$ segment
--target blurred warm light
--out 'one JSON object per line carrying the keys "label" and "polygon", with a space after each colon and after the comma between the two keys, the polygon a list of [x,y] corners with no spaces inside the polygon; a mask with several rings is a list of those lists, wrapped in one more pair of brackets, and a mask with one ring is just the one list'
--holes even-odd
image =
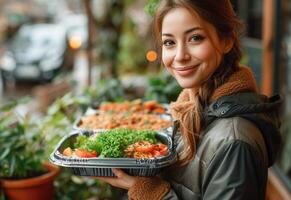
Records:
{"label": "blurred warm light", "polygon": [[72,49],[79,49],[81,47],[82,43],[81,38],[77,36],[72,36],[69,41],[69,44]]}
{"label": "blurred warm light", "polygon": [[157,59],[157,53],[155,51],[151,50],[147,52],[146,57],[148,61],[153,62]]}

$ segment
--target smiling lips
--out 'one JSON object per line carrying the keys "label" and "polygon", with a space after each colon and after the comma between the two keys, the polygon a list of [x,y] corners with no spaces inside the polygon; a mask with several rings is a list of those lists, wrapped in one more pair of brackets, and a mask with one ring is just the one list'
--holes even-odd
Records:
{"label": "smiling lips", "polygon": [[178,74],[182,76],[186,76],[190,74],[195,70],[196,70],[199,65],[200,64],[195,65],[186,67],[172,68],[176,71],[177,71]]}

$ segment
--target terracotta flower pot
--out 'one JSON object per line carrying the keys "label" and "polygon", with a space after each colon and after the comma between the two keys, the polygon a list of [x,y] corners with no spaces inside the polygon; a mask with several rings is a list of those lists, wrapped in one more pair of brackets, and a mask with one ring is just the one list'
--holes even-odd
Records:
{"label": "terracotta flower pot", "polygon": [[48,173],[42,175],[37,177],[25,179],[17,180],[1,180],[5,195],[7,196],[9,200],[52,200],[53,198],[53,182],[55,178],[59,173],[60,171],[59,167],[53,165],[45,162],[44,166],[48,171]]}

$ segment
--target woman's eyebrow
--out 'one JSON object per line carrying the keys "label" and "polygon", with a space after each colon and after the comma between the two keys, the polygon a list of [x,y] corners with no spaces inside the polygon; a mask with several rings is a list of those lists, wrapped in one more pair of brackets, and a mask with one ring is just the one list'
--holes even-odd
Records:
{"label": "woman's eyebrow", "polygon": [[[194,27],[189,29],[188,28],[185,32],[184,30],[184,34],[188,34],[192,32],[197,30],[201,30],[203,28],[199,27]],[[172,37],[173,35],[169,33],[162,33],[162,36],[167,36]]]}
{"label": "woman's eyebrow", "polygon": [[185,31],[184,33],[187,34],[197,30],[201,30],[203,28],[199,27],[194,27],[192,28],[191,28]]}

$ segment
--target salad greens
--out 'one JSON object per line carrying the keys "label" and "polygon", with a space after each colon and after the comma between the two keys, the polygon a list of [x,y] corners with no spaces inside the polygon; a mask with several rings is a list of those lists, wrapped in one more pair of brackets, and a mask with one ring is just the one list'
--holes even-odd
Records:
{"label": "salad greens", "polygon": [[147,141],[153,143],[157,143],[156,135],[157,133],[156,131],[148,130],[141,130],[119,129],[112,129],[114,130],[109,130],[105,132],[94,137],[87,137],[83,135],[79,135],[76,140],[74,147],[77,148],[81,148],[92,151],[96,151],[100,155],[104,157],[118,158],[124,156],[124,150],[127,146],[139,141]]}
{"label": "salad greens", "polygon": [[91,137],[87,137],[84,135],[79,135],[76,139],[76,143],[74,145],[75,148],[79,148],[84,149],[91,151],[96,151],[97,154],[101,154],[102,150],[102,144],[99,142],[95,140],[96,139]]}

